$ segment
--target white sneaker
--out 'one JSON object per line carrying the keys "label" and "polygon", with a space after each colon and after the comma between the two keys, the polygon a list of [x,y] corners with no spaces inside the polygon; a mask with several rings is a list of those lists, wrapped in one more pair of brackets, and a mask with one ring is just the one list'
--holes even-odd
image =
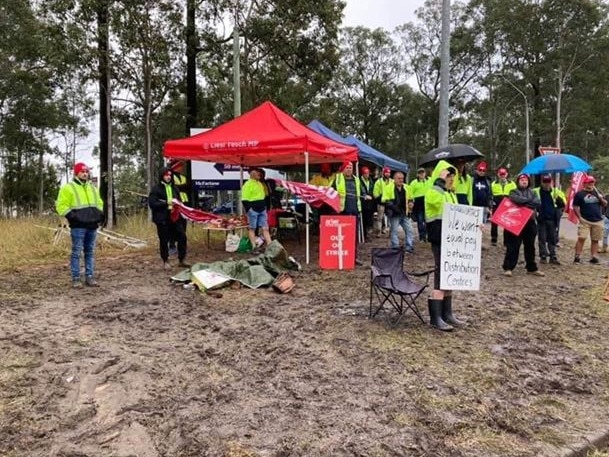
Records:
{"label": "white sneaker", "polygon": [[545,273],[539,270],[537,270],[530,272],[526,272],[531,275],[543,277],[545,276]]}
{"label": "white sneaker", "polygon": [[510,270],[504,270],[503,275],[508,277],[512,277],[513,275],[512,271]]}

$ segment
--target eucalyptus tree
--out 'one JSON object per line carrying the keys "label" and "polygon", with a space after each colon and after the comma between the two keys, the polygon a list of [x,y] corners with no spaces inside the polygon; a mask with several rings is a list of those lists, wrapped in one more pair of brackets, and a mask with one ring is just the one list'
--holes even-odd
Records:
{"label": "eucalyptus tree", "polygon": [[492,35],[496,48],[495,58],[501,62],[499,71],[530,100],[531,112],[531,129],[536,146],[545,145],[577,146],[570,141],[571,134],[565,137],[562,133],[569,132],[569,125],[574,123],[575,108],[580,104],[582,94],[592,89],[578,81],[591,80],[589,71],[598,72],[598,56],[605,55],[607,33],[606,26],[607,15],[606,6],[600,1],[576,0],[547,0],[543,1],[515,0],[508,2],[497,0],[474,0],[469,3],[473,11],[477,10],[483,25],[483,33]]}
{"label": "eucalyptus tree", "polygon": [[143,154],[141,164],[146,171],[147,190],[149,191],[156,181],[156,160],[160,151],[152,149],[153,139],[154,115],[167,100],[168,94],[180,84],[184,67],[181,57],[184,53],[181,2],[174,0],[124,0],[115,4],[111,11],[110,25],[112,33],[110,60],[115,87],[113,96],[121,110],[129,111],[133,120],[140,126],[141,150]]}
{"label": "eucalyptus tree", "polygon": [[200,123],[205,126],[211,126],[231,118],[233,113],[232,80],[232,34],[234,26],[239,27],[242,110],[246,111],[266,100],[271,100],[290,113],[296,114],[327,87],[338,61],[338,34],[345,2],[338,0],[277,0],[260,2],[251,0],[213,1],[201,3],[197,15],[197,28],[200,44],[199,62],[202,79],[203,105],[200,110]]}
{"label": "eucalyptus tree", "polygon": [[[440,51],[442,8],[442,0],[427,0],[424,5],[416,11],[417,22],[410,22],[396,28],[396,37],[400,45],[400,52],[404,55],[408,71],[413,74],[418,89],[437,109],[440,97]],[[450,94],[451,104],[449,113],[450,135],[454,135],[466,127],[465,113],[467,104],[479,87],[477,83],[484,63],[484,56],[478,42],[473,26],[466,13],[465,4],[454,1],[451,6],[450,79]],[[437,113],[434,124],[438,125]]]}
{"label": "eucalyptus tree", "polygon": [[347,28],[343,29],[341,40],[341,56],[340,65],[333,80],[331,97],[335,99],[335,113],[336,127],[344,132],[358,136],[364,141],[380,149],[386,145],[388,119],[399,111],[396,94],[397,87],[404,78],[397,49],[389,32],[379,28],[373,30],[363,27]]}
{"label": "eucalyptus tree", "polygon": [[57,33],[57,28],[42,15],[40,10],[33,8],[33,4],[24,0],[11,1],[0,4],[0,59],[3,63],[0,73],[0,145],[4,167],[2,181],[4,211],[31,212],[36,209],[40,212],[53,202],[48,196],[57,189],[55,169],[49,165],[49,154],[55,150],[50,143],[54,132],[74,124],[76,118],[65,111],[66,101],[64,86],[70,80],[71,60],[69,46],[65,46],[64,36]]}

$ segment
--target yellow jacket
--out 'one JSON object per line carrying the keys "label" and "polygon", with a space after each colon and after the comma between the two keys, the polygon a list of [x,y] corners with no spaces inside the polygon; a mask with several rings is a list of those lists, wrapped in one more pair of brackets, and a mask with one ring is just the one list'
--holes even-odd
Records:
{"label": "yellow jacket", "polygon": [[103,219],[103,202],[99,194],[99,190],[88,181],[82,182],[78,178],[74,178],[71,182],[64,184],[60,189],[55,205],[57,213],[61,216],[66,217],[71,228],[82,228],[93,229],[97,228]]}

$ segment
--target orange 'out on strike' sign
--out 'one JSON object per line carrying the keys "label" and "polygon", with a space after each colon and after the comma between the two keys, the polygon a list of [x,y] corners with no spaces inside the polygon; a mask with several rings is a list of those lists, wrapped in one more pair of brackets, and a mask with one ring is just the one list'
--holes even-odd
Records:
{"label": "orange 'out on strike' sign", "polygon": [[323,269],[333,270],[352,269],[355,267],[355,254],[356,216],[322,216],[320,223],[319,266]]}

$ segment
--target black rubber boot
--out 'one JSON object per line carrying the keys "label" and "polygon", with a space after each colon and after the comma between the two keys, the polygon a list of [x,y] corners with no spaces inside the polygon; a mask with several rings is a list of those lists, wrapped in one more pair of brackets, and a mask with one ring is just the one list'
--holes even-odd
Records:
{"label": "black rubber boot", "polygon": [[452,295],[447,295],[449,296],[445,296],[442,302],[441,313],[442,320],[443,320],[447,323],[456,327],[464,326],[466,323],[458,319],[453,315],[452,306]]}
{"label": "black rubber boot", "polygon": [[443,301],[438,299],[434,299],[428,298],[428,307],[430,318],[430,324],[434,327],[442,331],[452,331],[453,327],[445,322],[441,317],[441,313]]}

